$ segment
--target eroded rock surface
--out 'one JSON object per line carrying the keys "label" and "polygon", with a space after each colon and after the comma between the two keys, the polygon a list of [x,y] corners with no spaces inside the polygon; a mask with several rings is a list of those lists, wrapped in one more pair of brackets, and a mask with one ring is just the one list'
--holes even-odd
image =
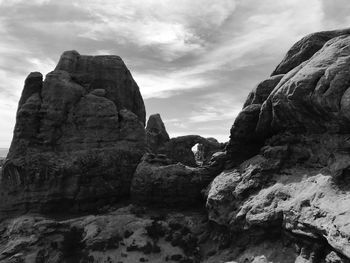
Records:
{"label": "eroded rock surface", "polygon": [[202,191],[223,169],[225,164],[226,158],[225,153],[212,157],[210,165],[199,167],[193,167],[187,166],[181,163],[175,163],[164,155],[158,155],[148,154],[143,157],[142,161],[138,166],[134,175],[131,188],[131,195],[134,201],[139,203],[151,205],[156,205],[168,207],[192,207],[203,202]]}
{"label": "eroded rock surface", "polygon": [[297,242],[301,249],[300,254],[295,262],[324,262],[325,258],[325,251],[333,254],[340,258],[340,262],[349,262],[345,259],[349,257],[349,234],[348,223],[350,219],[350,211],[348,207],[350,197],[349,193],[350,185],[347,176],[349,160],[346,146],[348,142],[348,135],[305,135],[281,134],[271,138],[261,150],[259,154],[244,162],[234,169],[223,172],[213,180],[208,190],[207,207],[210,219],[220,225],[225,226],[238,236],[245,236],[252,232],[256,234],[255,240],[261,239],[265,240],[267,235],[277,231]]}
{"label": "eroded rock surface", "polygon": [[349,81],[350,76],[348,68],[350,53],[350,35],[344,35],[330,40],[316,53],[308,60],[299,65],[285,75],[263,104],[256,130],[261,131],[270,132],[274,133],[281,130],[298,131],[306,131],[314,133],[330,132],[337,133],[349,133],[348,123],[349,121],[348,111],[349,107],[348,96]]}
{"label": "eroded rock surface", "polygon": [[196,144],[200,144],[202,147],[202,153],[204,164],[209,162],[212,155],[216,152],[221,152],[224,148],[224,144],[220,143],[215,140],[205,138],[198,135],[185,135],[187,136],[182,136],[171,138],[169,142],[165,145],[163,153],[173,160],[189,166],[193,166],[193,167],[197,166],[197,162],[192,149]]}
{"label": "eroded rock surface", "polygon": [[[214,140],[192,135],[169,139],[160,116],[152,116],[147,129],[149,153],[143,155],[146,151],[143,102],[139,100],[138,89],[119,57],[85,57],[73,52],[65,52],[55,71],[49,74],[43,83],[40,73],[33,73],[28,77],[19,106],[13,143],[3,168],[1,188],[2,193],[1,208],[3,213],[33,210],[42,212],[56,207],[83,210],[95,207],[97,213],[67,219],[29,214],[4,220],[0,225],[0,262],[136,262],[227,263],[231,262],[350,263],[350,132],[349,128],[350,46],[350,30],[340,30],[311,34],[294,45],[270,77],[259,83],[249,96],[230,131],[230,141],[224,150],[223,145]],[[205,162],[199,167],[191,149],[195,144],[201,144]],[[132,198],[123,204],[119,200],[130,193]]]}
{"label": "eroded rock surface", "polygon": [[160,152],[160,151],[164,150],[165,145],[168,141],[169,143],[170,138],[167,132],[164,124],[161,118],[160,114],[154,114],[149,117],[149,118],[147,122],[146,131],[147,140],[147,144],[151,151],[151,152],[156,153]]}
{"label": "eroded rock surface", "polygon": [[261,104],[251,104],[243,109],[239,114],[235,120],[231,128],[230,133],[230,140],[226,148],[229,156],[233,164],[236,165],[249,158],[255,155],[259,150],[262,146],[264,137],[260,136],[255,130],[259,117],[261,106]]}
{"label": "eroded rock surface", "polygon": [[244,108],[250,105],[255,104],[262,104],[267,99],[270,94],[280,81],[283,78],[284,74],[278,74],[280,75],[275,75],[259,83],[253,91],[249,94],[247,99],[243,107]]}
{"label": "eroded rock surface", "polygon": [[132,176],[140,159],[145,151],[145,108],[137,85],[123,61],[118,56],[83,56],[74,51],[68,51],[63,53],[55,70],[49,73],[43,82],[41,73],[31,73],[26,80],[18,108],[16,123],[12,144],[2,171],[1,183],[2,201],[0,205],[1,216],[7,216],[12,213],[23,212],[31,210],[48,212],[58,209],[70,209],[76,211],[94,209],[103,203],[115,201],[128,195]]}
{"label": "eroded rock surface", "polygon": [[[268,236],[274,233],[275,239],[284,242],[285,237],[298,246],[296,258],[291,257],[291,262],[349,262],[349,233],[348,224],[350,217],[348,204],[350,204],[349,155],[349,135],[348,101],[350,53],[350,38],[348,30],[316,33],[306,37],[293,46],[271,77],[260,83],[249,96],[242,111],[236,119],[232,127],[230,141],[226,149],[232,164],[231,169],[224,171],[213,180],[207,191],[207,206],[209,219],[226,228],[238,239],[245,237],[250,240],[247,244],[248,249],[254,247],[254,241],[263,244],[268,241]],[[257,253],[247,262],[280,262],[266,251]],[[232,256],[228,259],[240,262],[239,256]],[[256,258],[259,254],[266,257]],[[254,239],[249,239],[252,234]]]}
{"label": "eroded rock surface", "polygon": [[1,238],[0,261],[9,263],[22,262],[49,262],[53,263],[66,262],[122,262],[126,263],[143,262],[188,262],[195,263],[200,261],[201,253],[197,238],[207,232],[205,216],[202,212],[188,212],[184,213],[164,211],[164,216],[160,218],[156,211],[147,211],[142,207],[128,206],[108,212],[103,215],[96,215],[84,216],[79,218],[58,220],[32,215],[28,215],[5,221],[1,223]]}

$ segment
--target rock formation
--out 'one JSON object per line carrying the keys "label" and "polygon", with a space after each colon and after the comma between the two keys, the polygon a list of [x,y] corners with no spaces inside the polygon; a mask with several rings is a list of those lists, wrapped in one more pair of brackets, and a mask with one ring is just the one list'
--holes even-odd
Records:
{"label": "rock formation", "polygon": [[169,207],[177,207],[186,208],[203,203],[202,190],[222,171],[225,164],[226,158],[225,153],[214,155],[209,165],[198,167],[190,167],[180,163],[175,163],[164,155],[157,155],[149,154],[144,156],[141,163],[137,167],[132,183],[131,190],[131,198],[137,203],[148,204]]}
{"label": "rock formation", "polygon": [[2,201],[0,205],[0,212],[3,216],[13,212],[25,212],[31,210],[50,212],[59,209],[70,209],[76,211],[93,209],[104,203],[128,196],[132,176],[140,159],[145,151],[145,108],[137,85],[123,61],[117,56],[83,56],[75,51],[68,51],[63,53],[55,70],[49,73],[43,82],[41,73],[34,72],[27,77],[18,108],[13,140],[2,173],[1,183]]}
{"label": "rock formation", "polygon": [[149,117],[149,118],[147,122],[146,131],[147,140],[147,144],[150,149],[152,153],[157,153],[163,150],[165,145],[170,139],[170,138],[167,132],[164,124],[161,118],[160,114],[154,114]]}
{"label": "rock formation", "polygon": [[182,136],[171,138],[169,142],[165,144],[164,150],[160,152],[165,154],[170,158],[175,161],[180,162],[186,165],[195,167],[197,164],[196,159],[192,150],[193,146],[197,144],[202,145],[202,149],[203,153],[202,154],[204,158],[204,163],[209,162],[212,155],[216,152],[223,151],[224,145],[220,143],[215,140],[209,139],[204,138],[198,135],[185,135],[187,136]]}
{"label": "rock formation", "polygon": [[206,222],[202,222],[205,217],[203,213],[194,213],[187,215],[172,213],[163,218],[155,217],[156,211],[147,211],[134,206],[128,206],[111,212],[107,212],[103,215],[93,215],[79,218],[55,220],[39,216],[22,216],[15,219],[10,219],[1,223],[1,241],[0,261],[9,263],[20,262],[95,262],[123,262],[127,263],[142,262],[153,262],[158,263],[169,262],[198,262],[199,255],[197,235],[205,235]]}
{"label": "rock formation", "polygon": [[[350,154],[350,99],[350,29],[315,33],[303,38],[292,47],[271,75],[257,85],[249,95],[230,131],[230,140],[224,151],[223,144],[193,134],[170,139],[159,115],[152,115],[144,131],[144,107],[136,84],[119,57],[91,57],[81,56],[75,52],[64,53],[56,69],[43,82],[40,72],[28,75],[19,105],[13,142],[2,172],[0,205],[3,216],[5,212],[45,211],[59,208],[57,217],[45,215],[27,215],[9,218],[0,222],[0,262],[159,262],[204,263],[231,262],[350,263]],[[62,212],[63,207],[79,211],[94,207],[99,214],[77,216]],[[200,149],[207,162],[198,167],[191,148],[197,143],[202,145]]]}
{"label": "rock formation", "polygon": [[[158,154],[164,154],[174,162],[178,162],[190,166],[197,166],[199,161],[203,166],[209,163],[213,154],[216,152],[223,151],[224,147],[224,144],[220,143],[214,138],[204,138],[198,135],[190,135],[175,137],[170,139],[163,122],[159,114],[153,114],[148,118],[146,129],[147,145],[151,153]],[[192,149],[192,148],[198,143],[199,149],[196,157]]]}
{"label": "rock formation", "polygon": [[244,108],[239,114],[236,118],[232,127],[230,131],[230,140],[226,148],[227,152],[231,159],[233,165],[236,165],[245,160],[251,157],[257,153],[263,144],[263,138],[260,134],[255,131],[256,126],[259,119],[261,104],[251,104]]}
{"label": "rock formation", "polygon": [[348,68],[350,49],[348,45],[349,39],[348,34],[331,39],[321,49],[308,60],[297,66],[285,75],[269,96],[262,106],[260,117],[256,129],[259,131],[274,133],[284,130],[309,132],[316,133],[324,132],[345,133],[349,132],[348,122],[350,117],[348,111],[349,107],[349,95],[347,91],[350,81],[350,77]]}
{"label": "rock formation", "polygon": [[[232,164],[232,169],[223,172],[212,181],[207,193],[207,207],[210,220],[231,230],[237,238],[254,236],[247,241],[247,247],[252,246],[256,240],[266,240],[273,232],[274,238],[282,241],[287,238],[299,246],[296,251],[299,255],[290,262],[348,262],[350,255],[348,238],[350,234],[347,223],[350,219],[350,211],[348,207],[350,183],[348,176],[349,162],[349,139],[348,95],[350,84],[350,73],[348,69],[350,64],[350,41],[349,30],[316,33],[304,38],[292,47],[270,78],[260,83],[255,90],[249,95],[244,108],[235,121],[231,131],[231,139],[226,149]],[[268,262],[271,251],[265,251]],[[240,151],[245,157],[241,158]]]}

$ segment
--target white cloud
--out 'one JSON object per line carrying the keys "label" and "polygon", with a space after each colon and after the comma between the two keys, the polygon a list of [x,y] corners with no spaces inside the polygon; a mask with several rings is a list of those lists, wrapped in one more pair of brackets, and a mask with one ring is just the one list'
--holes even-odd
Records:
{"label": "white cloud", "polygon": [[[239,6],[250,7],[255,6],[250,16],[245,17],[245,21],[239,21],[242,25],[242,33],[232,32],[220,43],[215,42],[208,48],[206,54],[198,61],[198,65],[191,70],[192,74],[199,74],[207,71],[220,69],[225,70],[233,70],[256,64],[267,58],[263,56],[250,56],[251,53],[263,48],[266,53],[271,53],[275,54],[290,47],[292,44],[307,34],[321,29],[322,21],[322,14],[320,0],[311,0],[306,2],[301,0],[290,0],[278,2],[271,0],[260,1],[258,2],[250,0],[240,0]],[[226,27],[233,28],[237,22],[234,18]]]}
{"label": "white cloud", "polygon": [[[240,1],[239,4],[245,6],[256,6],[251,15],[241,22],[244,31],[239,34],[233,32],[225,37],[221,42],[205,43],[203,47],[194,45],[192,46],[181,45],[175,46],[180,40],[185,38],[184,35],[178,38],[171,38],[171,30],[164,34],[163,45],[166,39],[170,40],[167,44],[166,48],[158,47],[163,53],[163,57],[170,59],[184,54],[181,52],[197,52],[197,63],[181,70],[186,74],[181,73],[171,72],[165,76],[153,75],[146,75],[135,72],[134,74],[140,85],[142,92],[146,98],[153,97],[167,97],[171,95],[170,91],[200,88],[208,84],[208,79],[204,80],[203,75],[207,72],[216,70],[227,71],[234,71],[248,66],[263,65],[266,60],[272,60],[266,55],[270,53],[272,58],[277,53],[282,53],[296,41],[309,32],[316,31],[321,28],[322,17],[321,6],[319,0],[311,0],[307,3],[302,4],[302,0],[290,0],[279,3],[275,3],[271,0],[267,0],[258,4],[251,1]],[[155,44],[157,37],[162,38],[162,34],[150,28],[149,32],[142,27],[136,27],[142,29],[139,38],[142,44]],[[260,49],[264,49],[265,56],[251,56],[252,52],[256,52]],[[202,116],[203,120],[206,119],[215,118],[216,115],[208,112],[206,116]],[[227,18],[229,14],[217,12],[219,18]],[[235,21],[234,19],[224,26],[230,28],[234,26]],[[147,32],[152,37],[148,38],[142,38],[143,32]],[[313,8],[314,12],[310,12],[309,6]],[[207,21],[216,21],[213,17]],[[185,27],[178,32],[185,32]],[[153,30],[158,34],[152,35]],[[165,22],[164,29],[168,29]],[[192,120],[199,120],[199,116]],[[224,21],[219,20],[218,25]],[[301,21],[296,21],[297,17]]]}
{"label": "white cloud", "polygon": [[168,119],[164,120],[164,123],[167,128],[168,125],[172,125],[177,128],[183,129],[187,129],[189,128],[187,124],[188,123],[185,123],[183,119],[177,118],[171,118],[173,119]]}
{"label": "white cloud", "polygon": [[194,102],[196,105],[196,110],[191,112],[189,118],[188,117],[189,122],[196,123],[200,123],[212,121],[218,121],[227,120],[230,126],[234,119],[242,109],[242,103],[237,103],[236,98],[227,96],[226,94],[220,93],[210,93],[210,94],[202,96],[198,98],[198,102]]}
{"label": "white cloud", "polygon": [[30,65],[29,67],[32,72],[35,71],[41,72],[43,74],[44,78],[46,74],[54,70],[56,66],[57,63],[51,59],[50,58],[40,59],[33,57],[28,57],[27,60],[28,61]]}
{"label": "white cloud", "polygon": [[223,0],[217,3],[209,0],[195,0],[191,1],[179,0],[174,3],[174,1],[168,0],[159,1],[151,0],[135,1],[137,0],[123,1],[108,0],[103,2],[95,0],[96,1],[83,1],[82,5],[89,10],[95,16],[99,17],[101,22],[91,26],[89,30],[79,35],[96,40],[100,39],[114,39],[118,42],[123,43],[131,42],[139,46],[156,46],[164,59],[170,61],[190,52],[194,52],[200,50],[204,44],[199,33],[200,30],[214,30],[224,22],[227,17],[231,14],[235,7],[235,1],[231,0]]}
{"label": "white cloud", "polygon": [[[29,71],[24,74],[18,72],[9,68],[8,70],[0,69],[0,79],[4,80],[0,85],[0,118],[1,122],[0,137],[0,147],[8,147],[10,146],[13,130],[15,123],[17,105],[24,85],[24,81],[26,76],[25,74],[29,74]],[[48,59],[40,60],[36,58],[30,57],[24,57],[21,61],[24,65],[26,70],[30,69],[30,71],[39,71],[44,74],[49,72],[54,69],[55,64],[52,60]],[[5,60],[0,60],[0,65],[4,65]]]}
{"label": "white cloud", "polygon": [[203,88],[204,86],[209,84],[209,82],[202,78],[199,78],[195,76],[192,76],[185,71],[179,71],[177,72],[171,72],[164,74],[160,73],[152,74],[145,74],[141,72],[133,72],[133,76],[135,80],[138,84],[140,88],[141,93],[144,99],[152,98],[166,98],[172,96],[175,92],[179,92],[190,89]]}
{"label": "white cloud", "polygon": [[0,117],[1,121],[0,138],[0,147],[9,147],[11,142],[13,132],[15,116],[16,114],[16,107],[13,103],[9,103],[9,101],[7,97],[2,95],[0,98]]}

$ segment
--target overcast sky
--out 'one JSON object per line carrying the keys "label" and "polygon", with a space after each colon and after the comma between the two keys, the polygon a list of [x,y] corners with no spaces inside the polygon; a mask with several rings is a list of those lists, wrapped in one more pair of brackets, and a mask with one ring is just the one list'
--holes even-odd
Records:
{"label": "overcast sky", "polygon": [[350,27],[350,0],[344,0],[181,0],[0,0],[0,147],[8,147],[11,141],[17,104],[26,76],[32,71],[39,71],[45,74],[53,70],[62,51],[75,49],[82,54],[113,54],[121,56],[127,65],[139,86],[145,102],[147,114],[160,113],[171,137],[188,134],[197,134],[207,137],[215,137],[221,141],[227,141],[230,127],[241,108],[248,93],[260,81],[269,75],[292,44],[308,33],[329,29]]}

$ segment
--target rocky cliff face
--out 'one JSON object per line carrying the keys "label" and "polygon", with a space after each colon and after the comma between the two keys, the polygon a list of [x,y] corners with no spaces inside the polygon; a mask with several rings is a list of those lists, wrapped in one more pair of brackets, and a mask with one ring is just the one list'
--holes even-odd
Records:
{"label": "rocky cliff face", "polygon": [[18,107],[13,139],[2,174],[1,183],[2,200],[0,210],[3,216],[13,212],[24,212],[33,210],[50,212],[57,209],[86,210],[94,209],[102,204],[127,196],[133,173],[145,149],[145,108],[137,85],[121,58],[114,56],[83,56],[75,51],[68,51],[63,53],[55,70],[49,73],[43,82],[41,73],[34,72],[27,77]]}
{"label": "rocky cliff face", "polygon": [[[349,91],[350,87],[350,30],[339,30],[311,34],[296,43],[271,75],[257,85],[249,95],[230,131],[231,136],[225,150],[214,140],[192,135],[169,139],[159,115],[151,116],[147,126],[147,138],[144,128],[144,111],[137,87],[119,57],[83,57],[74,52],[64,53],[55,71],[49,74],[43,83],[40,73],[33,73],[27,78],[17,114],[17,122],[12,146],[3,169],[1,187],[3,197],[0,202],[3,211],[45,211],[46,207],[57,207],[82,208],[89,201],[99,201],[98,215],[75,216],[59,213],[60,217],[29,215],[9,218],[0,223],[0,262],[170,262],[193,263],[241,262],[350,263],[350,171]],[[198,167],[191,149],[197,143],[202,145],[207,161]],[[127,206],[117,200],[130,194]],[[104,65],[108,74],[101,72]]]}
{"label": "rocky cliff face", "polygon": [[[231,130],[231,139],[227,148],[231,161],[235,167],[222,173],[213,180],[208,192],[207,206],[210,219],[228,228],[238,236],[250,237],[248,243],[253,244],[258,237],[266,241],[273,232],[276,239],[284,240],[286,236],[298,245],[294,262],[347,262],[350,257],[348,237],[350,233],[347,225],[350,219],[350,211],[347,205],[350,197],[348,172],[349,162],[348,140],[349,136],[348,99],[350,73],[348,69],[350,64],[350,38],[348,30],[316,33],[304,38],[292,47],[270,78],[260,83],[254,91],[249,95],[244,108],[237,118]],[[237,155],[240,150],[244,153],[245,159]],[[266,258],[270,260],[268,255],[271,251],[264,251]],[[331,257],[336,256],[336,260]]]}

